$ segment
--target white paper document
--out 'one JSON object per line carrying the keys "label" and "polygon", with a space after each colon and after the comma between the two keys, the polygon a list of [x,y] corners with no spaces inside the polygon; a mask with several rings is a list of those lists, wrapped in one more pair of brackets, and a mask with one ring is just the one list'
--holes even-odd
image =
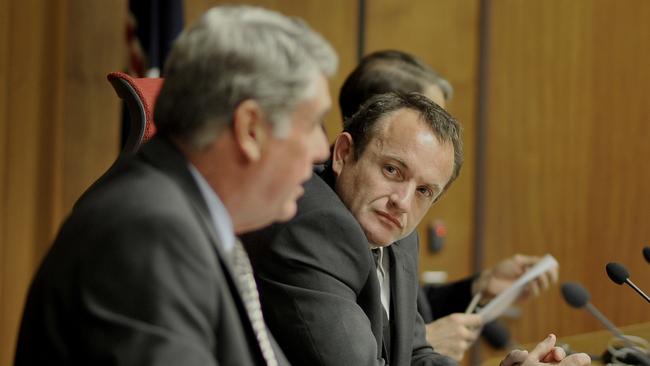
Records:
{"label": "white paper document", "polygon": [[520,295],[528,283],[553,268],[559,266],[557,261],[551,254],[546,254],[537,264],[529,269],[508,288],[492,300],[484,307],[477,312],[477,314],[481,315],[485,322],[489,322],[499,317]]}

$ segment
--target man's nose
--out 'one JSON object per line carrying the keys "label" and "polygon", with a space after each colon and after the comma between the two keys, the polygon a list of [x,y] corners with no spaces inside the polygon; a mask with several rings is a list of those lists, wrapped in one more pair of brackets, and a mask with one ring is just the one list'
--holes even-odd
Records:
{"label": "man's nose", "polygon": [[391,204],[401,212],[406,212],[409,208],[414,197],[415,191],[415,184],[407,181],[408,182],[401,182],[395,186],[393,191],[390,197]]}

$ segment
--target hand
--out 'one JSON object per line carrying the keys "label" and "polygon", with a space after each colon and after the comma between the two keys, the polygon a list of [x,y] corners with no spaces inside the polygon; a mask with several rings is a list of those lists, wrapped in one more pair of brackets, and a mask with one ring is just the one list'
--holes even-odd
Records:
{"label": "hand", "polygon": [[[542,258],[537,256],[530,256],[518,254],[512,257],[499,262],[494,268],[484,271],[473,284],[473,292],[483,291],[483,304],[499,294],[514,283],[527,269],[535,265]],[[519,299],[520,300],[528,297],[531,293],[536,297],[542,290],[546,290],[552,283],[558,282],[558,268],[556,267],[539,276],[528,284]]]}
{"label": "hand", "polygon": [[433,347],[435,351],[451,358],[457,361],[461,361],[466,350],[471,346],[478,336],[483,325],[483,321],[481,315],[456,313],[439,319],[426,325],[426,339]]}
{"label": "hand", "polygon": [[500,366],[525,366],[548,365],[575,366],[591,365],[591,360],[589,356],[583,353],[577,353],[567,356],[564,350],[559,347],[555,347],[555,343],[556,339],[555,335],[551,334],[544,340],[537,345],[530,353],[524,350],[515,350],[510,352],[500,364]]}

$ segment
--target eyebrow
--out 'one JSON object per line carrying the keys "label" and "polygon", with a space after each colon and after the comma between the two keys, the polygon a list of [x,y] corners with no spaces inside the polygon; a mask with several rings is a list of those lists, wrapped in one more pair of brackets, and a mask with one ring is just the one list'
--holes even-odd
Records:
{"label": "eyebrow", "polygon": [[390,154],[386,154],[386,157],[389,159],[394,161],[407,170],[411,170],[410,169],[408,165],[404,160],[396,156]]}

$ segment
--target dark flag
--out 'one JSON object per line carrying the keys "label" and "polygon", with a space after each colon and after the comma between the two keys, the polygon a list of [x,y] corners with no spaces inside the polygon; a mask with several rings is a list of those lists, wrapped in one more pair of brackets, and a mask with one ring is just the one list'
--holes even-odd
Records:
{"label": "dark flag", "polygon": [[[173,42],[183,28],[183,0],[129,0],[129,16],[127,22],[126,36],[128,55],[127,73],[134,77],[162,77],[162,71],[165,60]],[[128,111],[124,105],[123,110],[122,139],[122,147],[126,139],[130,126]],[[153,135],[153,130],[145,132]]]}

